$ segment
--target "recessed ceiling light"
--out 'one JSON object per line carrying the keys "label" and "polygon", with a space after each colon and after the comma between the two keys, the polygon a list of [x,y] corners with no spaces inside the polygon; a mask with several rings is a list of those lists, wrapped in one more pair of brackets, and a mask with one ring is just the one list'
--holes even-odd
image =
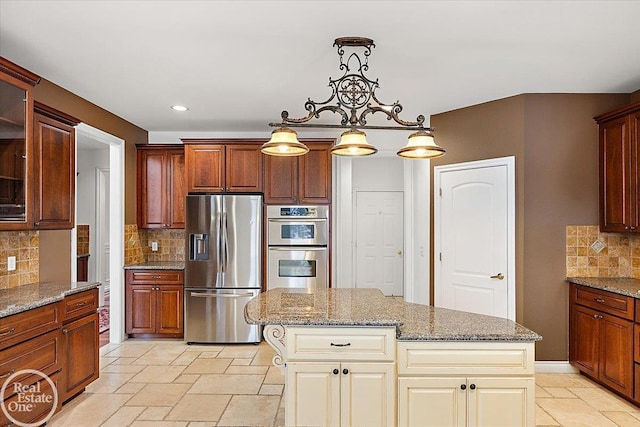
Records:
{"label": "recessed ceiling light", "polygon": [[171,108],[176,111],[187,111],[188,109],[187,107],[179,105],[175,105],[171,106]]}

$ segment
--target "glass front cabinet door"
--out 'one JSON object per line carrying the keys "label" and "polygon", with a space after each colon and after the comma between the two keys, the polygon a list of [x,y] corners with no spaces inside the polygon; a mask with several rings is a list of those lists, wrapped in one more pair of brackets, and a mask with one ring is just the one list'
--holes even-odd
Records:
{"label": "glass front cabinet door", "polygon": [[32,151],[33,117],[33,88],[41,78],[1,57],[0,58],[0,230],[24,229],[29,228],[31,203],[30,196],[30,169],[27,165]]}

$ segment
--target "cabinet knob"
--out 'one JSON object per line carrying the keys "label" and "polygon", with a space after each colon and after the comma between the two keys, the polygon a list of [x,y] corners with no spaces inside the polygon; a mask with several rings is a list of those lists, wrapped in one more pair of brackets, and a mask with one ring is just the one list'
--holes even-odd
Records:
{"label": "cabinet knob", "polygon": [[475,384],[472,384],[468,387],[472,390],[475,390],[476,389],[476,385]]}
{"label": "cabinet knob", "polygon": [[340,372],[339,371],[336,367],[336,369],[333,369],[333,374],[336,375]]}
{"label": "cabinet knob", "polygon": [[349,372],[349,370],[345,368],[346,369],[342,369],[344,370],[342,371],[344,375],[347,375]]}
{"label": "cabinet knob", "polygon": [[467,387],[466,384],[462,384],[460,387],[461,390],[466,390]]}
{"label": "cabinet knob", "polygon": [[603,303],[605,303],[605,300],[601,298],[595,297],[597,298],[594,298],[595,301],[602,304]]}
{"label": "cabinet knob", "polygon": [[66,329],[62,329],[63,334],[68,334],[69,331]]}

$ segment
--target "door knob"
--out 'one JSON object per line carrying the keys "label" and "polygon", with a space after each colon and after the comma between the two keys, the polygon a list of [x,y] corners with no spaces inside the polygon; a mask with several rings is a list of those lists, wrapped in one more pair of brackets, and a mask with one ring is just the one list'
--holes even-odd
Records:
{"label": "door knob", "polygon": [[400,255],[402,255],[402,250],[397,250],[397,254]]}
{"label": "door knob", "polygon": [[499,274],[491,276],[489,277],[493,279],[496,278],[500,280],[503,280],[504,279],[504,275],[501,273],[497,273]]}

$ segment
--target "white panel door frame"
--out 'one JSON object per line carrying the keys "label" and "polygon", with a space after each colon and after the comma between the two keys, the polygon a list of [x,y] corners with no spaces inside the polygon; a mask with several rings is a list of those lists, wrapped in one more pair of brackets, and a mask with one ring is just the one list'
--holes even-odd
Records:
{"label": "white panel door frame", "polygon": [[105,259],[104,254],[110,252],[109,237],[103,234],[104,227],[105,217],[106,207],[105,198],[109,196],[106,192],[106,179],[110,172],[109,168],[96,168],[96,201],[96,228],[95,232],[96,240],[95,250],[96,248],[95,278],[103,284],[103,293],[109,288],[110,283],[105,283],[104,266]]}
{"label": "white panel door frame", "polygon": [[[110,273],[110,330],[109,335],[111,343],[120,343],[126,339],[124,331],[124,272],[123,268],[124,262],[124,207],[125,141],[119,138],[81,122],[76,128],[79,135],[83,135],[105,144],[109,147],[110,193],[110,217],[109,221],[110,257],[109,269]],[[75,238],[72,243],[72,267],[75,263]]]}
{"label": "white panel door frame", "polygon": [[506,157],[438,166],[434,167],[434,289],[435,299],[438,300],[438,293],[442,278],[441,264],[436,258],[441,251],[442,242],[441,229],[441,219],[439,214],[441,207],[441,200],[437,193],[441,185],[442,174],[447,172],[498,166],[506,166],[507,170],[507,244],[508,270],[513,273],[507,275],[508,306],[507,311],[508,319],[515,321],[516,314],[515,309],[516,302],[515,291],[516,268],[515,253],[515,156]]}

